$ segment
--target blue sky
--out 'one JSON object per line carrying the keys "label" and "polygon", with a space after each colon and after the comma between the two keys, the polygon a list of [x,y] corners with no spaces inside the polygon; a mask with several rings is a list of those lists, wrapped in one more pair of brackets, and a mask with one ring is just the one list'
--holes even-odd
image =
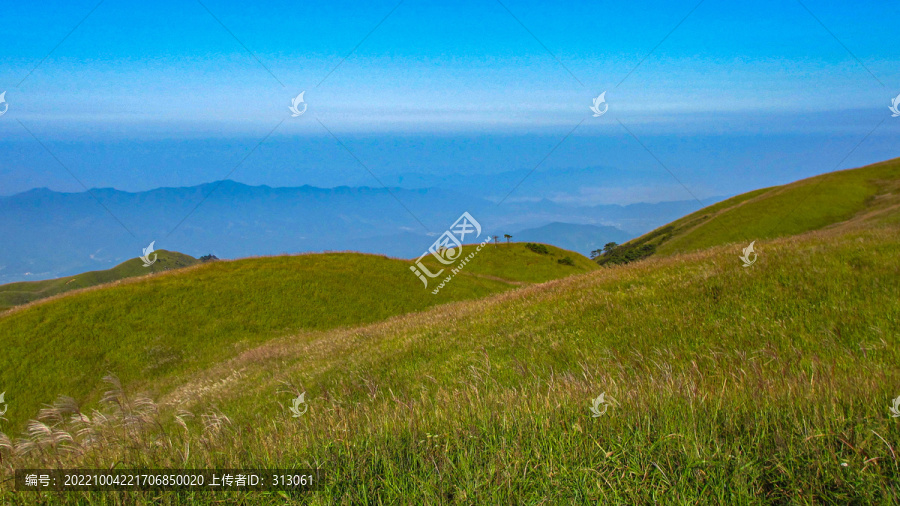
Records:
{"label": "blue sky", "polygon": [[[6,90],[10,111],[0,118],[0,147],[9,154],[0,164],[0,196],[38,186],[71,191],[81,189],[17,123],[25,124],[89,185],[138,190],[167,185],[195,184],[220,178],[288,114],[289,99],[305,89],[310,113],[283,122],[262,151],[232,178],[255,184],[354,183],[359,171],[316,121],[317,116],[378,174],[420,171],[496,172],[534,167],[577,122],[585,120],[566,147],[540,167],[545,170],[616,164],[625,168],[657,163],[625,134],[617,121],[629,125],[646,146],[706,195],[729,193],[831,170],[885,116],[891,98],[900,93],[900,51],[894,32],[900,9],[897,2],[762,1],[749,3],[706,0],[669,36],[664,38],[697,4],[696,0],[656,2],[418,1],[318,2],[139,2],[104,1],[68,38],[59,43],[98,2],[74,1],[4,5],[4,30],[0,35],[0,91]],[[894,156],[899,119],[885,122],[842,166],[852,166]],[[594,119],[587,110],[592,98],[605,90],[611,113]],[[478,136],[497,139],[496,146],[471,141]],[[355,49],[356,45],[395,7],[394,12]]]}

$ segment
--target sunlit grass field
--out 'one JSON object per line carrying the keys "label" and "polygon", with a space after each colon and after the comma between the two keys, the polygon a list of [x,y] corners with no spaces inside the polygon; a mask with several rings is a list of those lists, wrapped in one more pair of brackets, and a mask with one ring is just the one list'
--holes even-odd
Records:
{"label": "sunlit grass field", "polygon": [[[477,252],[477,245],[464,246],[463,257],[475,252],[474,257],[460,271],[478,276],[499,278],[522,283],[539,283],[574,274],[578,274],[598,269],[599,265],[582,255],[550,245],[544,245],[548,253],[537,253],[525,247],[527,243],[505,242],[501,238],[500,242],[486,244]],[[427,255],[422,262],[434,273],[444,266],[431,255]],[[558,262],[565,258],[570,258],[574,264],[570,266]],[[437,280],[443,279],[451,272],[447,269]]]}
{"label": "sunlit grass field", "polygon": [[197,264],[199,260],[184,254],[159,249],[155,254],[156,261],[148,267],[144,267],[143,261],[134,258],[122,263],[111,269],[99,271],[92,271],[56,279],[38,281],[11,283],[0,286],[0,312],[12,307],[76,290],[133,277],[144,276],[173,269],[177,269]]}
{"label": "sunlit grass field", "polygon": [[674,229],[651,242],[659,244],[655,254],[660,255],[694,251],[729,242],[748,243],[752,241],[789,236],[823,228],[849,219],[858,213],[877,208],[882,204],[880,197],[886,195],[897,196],[900,177],[900,158],[864,167],[828,173],[782,186],[762,189],[740,195],[693,213],[671,223]]}
{"label": "sunlit grass field", "polygon": [[[129,415],[131,431],[86,412],[91,421],[57,423],[73,411],[62,404],[44,414],[47,426],[24,441],[31,453],[13,452],[14,442],[0,440],[4,466],[127,467],[226,467],[320,468],[324,475],[324,490],[301,494],[74,493],[39,497],[48,502],[184,504],[284,504],[287,499],[315,504],[410,503],[549,504],[588,503],[897,503],[900,499],[900,418],[892,418],[888,406],[900,392],[900,290],[900,228],[885,225],[836,229],[758,243],[759,261],[745,269],[738,258],[742,245],[728,245],[680,256],[658,258],[432,308],[372,324],[331,329],[313,328],[251,348],[184,379],[184,383],[152,404],[137,401],[133,390],[103,410],[113,422]],[[303,390],[310,410],[294,419],[286,407]],[[603,392],[610,405],[601,417],[590,415],[591,400]],[[36,493],[5,494],[10,503],[34,504]],[[87,445],[77,432],[94,434],[95,444]]]}
{"label": "sunlit grass field", "polygon": [[[738,196],[677,221],[661,234],[656,256],[629,265],[600,268],[584,257],[550,247],[545,255],[515,243],[488,244],[435,296],[409,270],[409,262],[370,255],[334,254],[260,258],[208,264],[37,303],[0,317],[0,331],[13,339],[0,371],[10,411],[1,423],[0,454],[4,476],[21,467],[142,468],[285,468],[322,470],[322,490],[306,493],[13,493],[7,480],[0,490],[9,503],[162,504],[344,504],[793,503],[900,503],[900,420],[888,409],[900,393],[900,211],[900,163],[892,161]],[[746,268],[738,257],[749,240],[756,240],[757,262]],[[297,419],[288,411],[292,400],[304,391],[309,410]],[[604,414],[592,416],[592,401],[604,394]],[[41,411],[37,408],[60,395],[72,395]],[[122,380],[104,384],[100,379],[109,372]],[[558,262],[569,255],[575,266]]]}
{"label": "sunlit grass field", "polygon": [[[566,254],[580,258],[581,267],[563,266],[554,258],[529,252],[521,245],[512,244],[483,255],[485,264],[471,269],[485,276],[460,275],[436,296],[429,292],[409,269],[409,261],[354,253],[339,253],[268,257],[216,262],[66,295],[0,315],[3,354],[0,358],[0,381],[10,407],[1,430],[16,432],[45,404],[64,394],[83,402],[99,399],[102,376],[114,372],[127,387],[152,388],[159,394],[195,372],[274,338],[306,330],[322,330],[370,323],[452,301],[478,298],[520,286],[520,281],[561,277],[597,268],[591,261],[572,252]],[[532,270],[505,281],[506,270],[492,270],[491,264],[516,263],[523,256],[534,257]]]}

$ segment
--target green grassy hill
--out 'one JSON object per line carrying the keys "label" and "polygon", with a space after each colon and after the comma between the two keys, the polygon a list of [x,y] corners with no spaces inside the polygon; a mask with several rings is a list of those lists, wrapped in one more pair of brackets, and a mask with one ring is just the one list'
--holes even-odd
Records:
{"label": "green grassy hill", "polygon": [[[617,253],[622,256],[631,250],[634,257],[690,252],[717,245],[732,243],[748,244],[752,241],[788,236],[819,229],[859,217],[897,219],[895,211],[900,203],[900,158],[860,168],[833,172],[781,186],[757,190],[736,196],[700,210],[621,245]],[[602,263],[605,259],[601,256],[598,260]]]}
{"label": "green grassy hill", "polygon": [[[0,468],[7,477],[14,468],[321,468],[322,490],[309,494],[79,493],[41,497],[0,490],[6,502],[28,505],[36,500],[108,504],[152,503],[343,504],[401,503],[518,504],[621,504],[900,503],[900,420],[889,409],[900,394],[900,206],[896,160],[886,163],[744,195],[678,221],[654,237],[687,250],[612,269],[599,269],[582,257],[553,249],[538,254],[521,244],[487,246],[437,295],[432,296],[409,271],[409,262],[368,255],[334,254],[218,262],[62,297],[0,316],[0,333],[14,337],[0,360],[0,375],[9,409],[0,439]],[[754,265],[742,268],[740,240],[711,218],[724,221],[768,236]],[[60,393],[74,396],[44,410],[25,436],[15,439],[23,419]],[[298,419],[287,408],[302,391],[309,410]],[[107,371],[119,375],[125,387],[99,385]],[[727,243],[700,250],[704,240]],[[779,218],[792,207],[796,221]],[[785,238],[793,226],[807,231]],[[557,261],[570,254],[574,267]]]}
{"label": "green grassy hill", "polygon": [[[508,243],[502,242],[497,244],[487,244],[478,252],[473,260],[464,267],[461,271],[478,276],[497,277],[507,280],[523,283],[539,283],[559,278],[565,275],[587,272],[597,268],[596,264],[582,255],[550,245],[543,245],[548,253],[538,253],[526,247],[526,243]],[[422,262],[434,273],[442,267],[433,256],[429,255]],[[561,259],[570,258],[574,265],[559,264]],[[467,255],[474,249],[465,249],[463,254]]]}
{"label": "green grassy hill", "polygon": [[[737,247],[722,247],[597,271],[474,300],[456,302],[371,324],[324,330],[308,330],[260,344],[189,377],[155,404],[111,390],[113,401],[103,422],[55,423],[56,439],[87,428],[96,444],[55,452],[51,438],[40,433],[29,440],[48,453],[5,458],[8,466],[46,464],[59,457],[68,467],[203,467],[322,468],[323,491],[294,497],[318,504],[445,502],[492,504],[647,503],[659,500],[693,503],[885,503],[898,502],[900,422],[889,414],[891,399],[900,394],[900,266],[896,261],[900,226],[883,226],[849,227],[770,241],[754,266],[742,268]],[[174,496],[154,493],[122,496],[122,500],[211,503],[220,499],[279,505],[286,499],[276,494]],[[309,413],[294,419],[287,408],[298,393],[305,392]],[[44,413],[49,423],[73,412],[63,403]],[[605,412],[596,418],[588,408],[599,394],[605,394]],[[72,499],[114,500],[108,495],[71,494]],[[129,432],[118,428],[124,419],[130,420]]]}
{"label": "green grassy hill", "polygon": [[518,244],[483,251],[437,295],[432,295],[410,271],[410,262],[373,255],[341,253],[270,257],[213,262],[150,277],[127,280],[44,301],[0,315],[4,352],[0,360],[0,381],[10,407],[6,425],[18,429],[46,403],[65,393],[82,402],[99,399],[100,378],[108,372],[116,373],[126,386],[143,387],[152,383],[158,394],[191,373],[273,338],[309,330],[320,330],[370,323],[452,301],[479,298],[519,286],[524,282],[562,277],[598,268],[576,252],[566,254],[579,260],[576,266],[559,265],[556,258],[564,252],[555,248],[554,256],[534,254]]}
{"label": "green grassy hill", "polygon": [[122,263],[111,269],[98,271],[93,271],[62,278],[48,280],[28,282],[20,282],[0,285],[0,312],[12,307],[61,294],[67,292],[134,277],[157,273],[198,264],[199,260],[184,254],[162,250],[157,250],[157,261],[148,267],[144,267],[142,261],[136,258]]}

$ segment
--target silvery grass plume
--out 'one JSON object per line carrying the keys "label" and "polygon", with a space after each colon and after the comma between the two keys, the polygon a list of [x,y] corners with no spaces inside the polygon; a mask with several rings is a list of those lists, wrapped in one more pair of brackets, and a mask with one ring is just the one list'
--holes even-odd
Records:
{"label": "silvery grass plume", "polygon": [[[182,410],[174,417],[176,424],[184,428],[184,433],[169,434],[160,418],[157,404],[149,397],[137,395],[132,398],[126,394],[118,378],[111,375],[102,379],[111,386],[100,400],[103,411],[94,408],[89,416],[83,413],[72,397],[60,396],[56,402],[41,409],[36,419],[28,422],[23,436],[14,441],[5,434],[0,433],[0,462],[9,462],[16,467],[39,467],[49,465],[64,467],[63,459],[99,458],[103,461],[141,462],[155,455],[180,455],[183,463],[189,459],[191,441],[196,440],[209,451],[218,441],[229,437],[231,421],[227,416],[217,413],[202,415],[202,429],[198,435],[191,435],[186,420],[193,417],[192,413]],[[12,462],[6,457],[15,457]]]}
{"label": "silvery grass plume", "polygon": [[46,458],[52,456],[58,460],[58,455],[65,453],[71,453],[80,449],[81,445],[72,434],[64,425],[65,420],[71,415],[81,415],[73,398],[62,396],[55,403],[40,410],[37,419],[29,421],[26,426],[25,437],[9,444],[8,449],[14,450],[17,455],[24,456],[36,454]]}
{"label": "silvery grass plume", "polygon": [[230,432],[231,420],[226,415],[218,413],[210,413],[201,415],[201,419],[203,424],[203,432],[198,442],[209,451],[215,451],[215,447],[218,441],[225,439],[222,435],[227,436]]}
{"label": "silvery grass plume", "polygon": [[155,423],[156,405],[146,397],[138,397],[132,401],[126,397],[117,378],[109,376],[102,379],[113,386],[103,396],[101,403],[113,407],[113,413],[107,415],[95,409],[90,417],[81,412],[79,405],[72,397],[61,396],[52,404],[46,406],[39,411],[37,418],[28,422],[23,437],[12,443],[5,434],[0,439],[0,449],[5,449],[20,457],[32,455],[43,461],[52,458],[59,462],[59,456],[64,453],[80,453],[99,445],[135,443],[146,431],[145,427]]}
{"label": "silvery grass plume", "polygon": [[186,421],[189,418],[194,418],[194,414],[181,408],[174,417],[177,424],[185,430],[185,436],[183,439],[183,450],[181,451],[182,463],[187,463],[190,457],[190,430]]}

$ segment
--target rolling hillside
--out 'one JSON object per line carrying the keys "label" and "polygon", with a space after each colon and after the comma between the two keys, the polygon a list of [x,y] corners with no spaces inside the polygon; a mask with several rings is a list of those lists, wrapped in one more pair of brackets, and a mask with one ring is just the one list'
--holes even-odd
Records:
{"label": "rolling hillside", "polygon": [[[900,278],[898,225],[851,226],[770,241],[756,265],[742,268],[738,248],[728,246],[601,270],[474,300],[443,305],[378,323],[325,330],[306,330],[252,347],[188,377],[154,404],[112,386],[103,421],[58,422],[74,412],[71,403],[61,402],[44,413],[53,437],[36,434],[24,441],[48,452],[15,457],[14,462],[38,466],[59,457],[70,467],[205,467],[318,468],[324,470],[323,490],[305,495],[241,494],[231,500],[280,505],[288,497],[316,504],[422,501],[493,504],[530,503],[648,503],[665,497],[687,503],[897,502],[899,429],[888,408],[900,382]],[[53,441],[86,429],[96,442],[63,451],[53,450]],[[295,419],[286,408],[299,392],[305,392],[310,412]],[[188,498],[196,504],[212,504],[224,497],[199,493]],[[602,415],[591,415],[592,398],[605,397]],[[186,496],[152,494],[154,502],[184,501]],[[70,494],[71,500],[110,498],[100,494]],[[150,495],[130,494],[122,500],[150,500]],[[127,418],[131,433],[118,427]]]}
{"label": "rolling hillside", "polygon": [[644,249],[639,256],[660,255],[689,252],[721,244],[736,243],[746,244],[755,241],[793,235],[830,226],[858,217],[877,219],[880,215],[896,220],[896,210],[900,203],[900,159],[894,159],[864,167],[828,173],[781,186],[761,189],[736,196],[700,210],[621,245],[618,254]]}
{"label": "rolling hillside", "polygon": [[133,277],[143,276],[194,265],[201,262],[189,255],[163,250],[157,250],[157,261],[148,267],[144,267],[142,261],[136,258],[122,263],[111,269],[98,271],[92,271],[68,277],[48,280],[28,282],[22,282],[0,285],[0,312],[12,307],[61,294],[67,292],[113,282]]}
{"label": "rolling hillside", "polygon": [[[553,248],[554,256],[536,254],[515,243],[485,251],[437,295],[432,295],[410,271],[410,262],[373,255],[337,253],[255,258],[213,262],[150,277],[130,279],[47,300],[0,315],[0,333],[4,340],[4,353],[0,360],[0,379],[11,407],[6,417],[12,426],[20,428],[25,420],[35,415],[40,406],[65,393],[81,401],[97,399],[101,377],[109,371],[118,374],[124,385],[143,385],[157,379],[163,392],[167,381],[177,382],[190,373],[274,338],[298,332],[365,324],[452,301],[478,298],[526,284],[585,272],[598,268],[590,260],[570,251],[565,254],[579,261],[574,267],[556,262],[563,250]],[[125,263],[124,272],[133,265]]]}
{"label": "rolling hillside", "polygon": [[[672,224],[670,240],[727,243],[605,270],[565,250],[532,251],[523,244],[487,245],[440,294],[431,297],[409,270],[409,262],[367,255],[341,253],[216,262],[60,297],[0,316],[0,332],[12,338],[0,365],[9,410],[0,439],[3,473],[22,467],[145,468],[282,468],[323,470],[322,490],[312,493],[250,493],[232,496],[185,493],[67,494],[53,500],[214,504],[225,501],[275,505],[290,500],[314,504],[421,503],[537,504],[606,503],[900,503],[900,419],[890,411],[900,384],[900,228],[896,161],[842,173],[812,184],[832,196],[836,207],[824,210],[809,182],[752,192]],[[703,226],[743,217],[741,207],[768,193],[774,204],[794,204],[805,233],[766,240],[754,265],[744,268],[728,233],[702,235]],[[14,437],[29,416],[58,395],[70,395],[45,408],[23,436]],[[302,392],[309,411],[294,418],[287,407]],[[783,231],[781,218],[750,213],[754,220]],[[22,504],[34,500],[0,486],[5,501]],[[558,262],[571,255],[574,266]]]}
{"label": "rolling hillside", "polygon": [[[467,263],[462,271],[478,277],[496,277],[518,283],[540,283],[573,274],[586,272],[596,269],[596,264],[582,255],[553,246],[544,244],[548,253],[537,253],[527,248],[526,243],[502,242],[486,244],[471,262]],[[442,267],[433,256],[429,255],[422,260],[429,270],[436,271]],[[559,261],[568,257],[574,265],[563,265]]]}

